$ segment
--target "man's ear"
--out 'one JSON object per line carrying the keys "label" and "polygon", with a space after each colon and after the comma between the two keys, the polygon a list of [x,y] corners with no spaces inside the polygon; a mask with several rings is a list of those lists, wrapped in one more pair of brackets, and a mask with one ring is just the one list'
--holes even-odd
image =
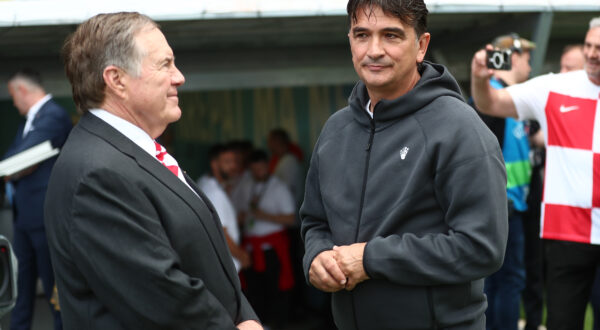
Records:
{"label": "man's ear", "polygon": [[16,83],[15,84],[15,90],[18,91],[19,95],[22,96],[27,95],[29,91],[29,90],[26,85],[22,82],[18,82]]}
{"label": "man's ear", "polygon": [[426,32],[422,34],[421,35],[418,40],[417,63],[421,63],[424,59],[427,51],[430,40],[430,33]]}
{"label": "man's ear", "polygon": [[126,72],[120,68],[113,65],[110,65],[105,68],[103,72],[103,79],[106,85],[106,89],[108,93],[111,93],[125,99],[126,88],[128,80],[128,76]]}

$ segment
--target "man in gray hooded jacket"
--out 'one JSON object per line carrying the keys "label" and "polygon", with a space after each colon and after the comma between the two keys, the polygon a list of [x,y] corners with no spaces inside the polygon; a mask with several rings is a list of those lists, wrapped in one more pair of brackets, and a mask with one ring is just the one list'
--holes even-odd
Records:
{"label": "man in gray hooded jacket", "polygon": [[484,329],[486,300],[483,292],[483,278],[497,270],[502,264],[507,237],[506,175],[498,142],[472,109],[464,103],[456,82],[444,66],[423,61],[431,35],[426,30],[427,9],[422,0],[349,0],[348,7],[350,26],[349,37],[354,67],[360,78],[349,99],[349,105],[332,116],[325,125],[313,152],[306,184],[305,198],[301,209],[302,233],[306,249],[303,266],[309,283],[322,291],[333,292],[332,303],[334,320],[339,329]]}

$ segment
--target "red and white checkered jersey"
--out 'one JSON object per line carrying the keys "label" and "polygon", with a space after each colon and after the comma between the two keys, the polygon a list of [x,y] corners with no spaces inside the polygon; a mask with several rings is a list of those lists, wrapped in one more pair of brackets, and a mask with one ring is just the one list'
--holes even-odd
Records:
{"label": "red and white checkered jersey", "polygon": [[600,87],[589,80],[585,71],[581,70],[562,74],[549,74],[532,79],[522,84],[514,85],[507,88],[514,101],[520,119],[534,119],[538,120],[544,132],[546,144],[546,159],[545,178],[542,207],[541,238],[596,244],[600,244],[600,118],[599,114]]}

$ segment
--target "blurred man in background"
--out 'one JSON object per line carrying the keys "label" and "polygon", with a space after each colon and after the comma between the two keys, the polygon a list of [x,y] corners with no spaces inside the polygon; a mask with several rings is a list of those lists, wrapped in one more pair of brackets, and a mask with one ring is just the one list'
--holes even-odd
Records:
{"label": "blurred man in background", "polygon": [[[14,188],[13,204],[14,216],[14,251],[18,261],[18,297],[16,305],[11,314],[11,330],[30,330],[32,321],[38,276],[41,280],[44,292],[54,318],[54,329],[62,329],[61,315],[50,302],[55,282],[44,222],[43,209],[50,174],[57,157],[53,157],[40,163],[4,179],[10,182]],[[8,90],[18,111],[27,120],[18,127],[16,137],[2,159],[7,158],[43,142],[49,140],[55,148],[62,148],[72,127],[72,123],[65,109],[56,103],[44,89],[39,73],[29,69],[23,69],[10,76],[8,83]]]}
{"label": "blurred man in background", "polygon": [[567,45],[564,49],[560,61],[560,73],[570,72],[571,71],[580,70],[584,68],[585,58],[583,52],[583,45],[579,44],[574,45]]}
{"label": "blurred man in background", "polygon": [[547,323],[548,329],[555,330],[583,329],[585,312],[597,268],[600,263],[600,236],[597,229],[600,224],[600,215],[597,211],[600,206],[600,172],[600,128],[598,124],[597,107],[600,97],[600,17],[591,20],[586,35],[583,49],[585,61],[584,70],[545,75],[499,90],[490,85],[489,78],[496,72],[486,67],[486,50],[478,51],[473,58],[471,66],[471,89],[475,104],[480,111],[495,116],[538,120],[545,136],[546,148],[546,166],[542,207],[541,236],[544,240],[544,248],[546,267],[546,284],[548,316]]}
{"label": "blurred man in background", "polygon": [[[508,241],[503,264],[500,270],[486,278],[484,290],[488,299],[488,307],[486,311],[486,329],[491,330],[517,330],[520,308],[521,292],[525,286],[524,243],[523,218],[527,208],[527,196],[531,173],[531,167],[529,159],[529,138],[526,127],[526,123],[512,118],[501,118],[482,115],[482,119],[498,139],[504,158],[507,176],[508,221],[509,225]],[[497,37],[492,43],[496,49],[510,52],[510,56],[512,65],[510,70],[496,70],[490,80],[490,84],[495,88],[500,89],[527,80],[531,71],[530,60],[530,52],[536,47],[532,42],[514,33]]]}
{"label": "blurred man in background", "polygon": [[241,247],[241,237],[237,219],[237,213],[228,196],[224,189],[225,183],[233,177],[237,172],[237,163],[235,151],[231,146],[218,144],[211,147],[208,157],[209,161],[210,174],[202,176],[198,181],[199,188],[204,192],[211,202],[216,210],[223,227],[226,240],[230,251],[237,271],[240,272],[242,268],[247,268],[251,263],[249,254]]}

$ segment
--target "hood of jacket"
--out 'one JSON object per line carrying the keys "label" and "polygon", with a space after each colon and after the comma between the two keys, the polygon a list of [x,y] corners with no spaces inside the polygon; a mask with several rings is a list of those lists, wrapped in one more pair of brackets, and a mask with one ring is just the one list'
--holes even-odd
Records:
{"label": "hood of jacket", "polygon": [[[413,113],[424,107],[435,99],[442,96],[450,96],[464,101],[457,83],[446,67],[442,65],[424,61],[419,71],[421,77],[415,86],[410,91],[396,99],[390,100],[382,99],[376,105],[374,111],[374,124],[392,121]],[[366,112],[365,108],[367,103],[370,99],[364,82],[359,81],[355,86],[348,100],[351,109],[355,120],[365,126],[371,126],[371,118]]]}

